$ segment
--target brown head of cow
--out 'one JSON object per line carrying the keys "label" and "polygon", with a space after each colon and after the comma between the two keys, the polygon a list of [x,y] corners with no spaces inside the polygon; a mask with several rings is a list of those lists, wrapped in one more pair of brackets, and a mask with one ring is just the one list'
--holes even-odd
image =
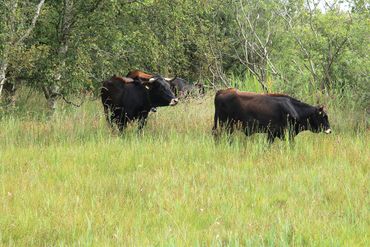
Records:
{"label": "brown head of cow", "polygon": [[177,105],[178,101],[170,87],[166,81],[166,79],[161,76],[141,71],[142,70],[134,70],[129,72],[126,76],[127,78],[131,78],[141,82],[149,91],[150,98],[153,105],[153,109],[158,106],[164,106],[171,105],[169,106]]}
{"label": "brown head of cow", "polygon": [[151,103],[153,107],[164,106],[173,106],[177,104],[178,100],[175,96],[171,89],[169,84],[160,76],[154,76],[147,81],[149,82],[144,82],[145,87],[149,90],[149,95]]}
{"label": "brown head of cow", "polygon": [[313,114],[308,117],[308,127],[307,125],[308,130],[310,130],[315,133],[323,132],[327,134],[329,134],[332,132],[330,126],[327,113],[326,112],[324,106],[317,106]]}

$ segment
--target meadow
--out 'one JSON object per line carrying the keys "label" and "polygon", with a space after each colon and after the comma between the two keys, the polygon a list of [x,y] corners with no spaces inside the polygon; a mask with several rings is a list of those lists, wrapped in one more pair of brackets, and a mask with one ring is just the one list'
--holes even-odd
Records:
{"label": "meadow", "polygon": [[[8,246],[186,246],[368,246],[370,242],[370,199],[369,195],[370,139],[365,112],[355,112],[332,104],[328,105],[329,118],[333,131],[331,135],[304,132],[297,136],[294,144],[278,140],[270,146],[266,143],[266,135],[258,134],[247,138],[240,133],[235,135],[231,144],[224,139],[215,144],[211,134],[213,119],[213,99],[211,95],[203,99],[181,102],[175,107],[158,108],[158,112],[150,114],[147,125],[142,133],[137,133],[135,124],[129,127],[123,136],[109,129],[104,118],[100,101],[89,101],[79,108],[62,105],[52,117],[26,112],[1,116],[0,124],[0,245]],[[30,105],[38,105],[37,99],[31,99]]]}

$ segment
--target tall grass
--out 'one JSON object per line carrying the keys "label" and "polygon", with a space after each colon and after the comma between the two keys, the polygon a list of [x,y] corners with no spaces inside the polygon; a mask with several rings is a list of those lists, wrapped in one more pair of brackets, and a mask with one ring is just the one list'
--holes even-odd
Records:
{"label": "tall grass", "polygon": [[137,132],[135,124],[129,127],[123,136],[109,129],[103,117],[100,102],[89,102],[81,108],[60,107],[53,117],[35,115],[27,116],[8,115],[1,118],[0,145],[0,244],[12,246],[66,246],[75,245],[98,246],[119,245],[152,246],[227,245],[232,246],[289,245],[366,246],[370,243],[369,210],[369,135],[366,124],[366,116],[347,112],[329,104],[329,117],[334,131],[332,135],[301,133],[293,146],[281,140],[268,147],[265,135],[244,136],[237,132],[231,145],[225,140],[215,145],[211,135],[213,112],[212,96],[208,96],[204,99],[184,102],[174,107],[159,108],[158,112],[150,114],[147,125],[142,133]]}

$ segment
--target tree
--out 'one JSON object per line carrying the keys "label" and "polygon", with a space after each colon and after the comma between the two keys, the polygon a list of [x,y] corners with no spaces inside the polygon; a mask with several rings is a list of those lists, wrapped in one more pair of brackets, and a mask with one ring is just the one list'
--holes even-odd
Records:
{"label": "tree", "polygon": [[[73,82],[86,79],[86,74],[80,75],[74,67],[82,60],[78,43],[81,42],[81,38],[88,38],[88,33],[91,26],[88,23],[90,15],[94,14],[102,2],[102,0],[81,1],[69,0],[61,0],[47,4],[48,13],[41,22],[40,28],[37,33],[39,35],[45,35],[44,42],[49,48],[49,55],[47,58],[48,61],[42,61],[40,65],[40,70],[42,74],[38,78],[43,78],[42,82],[38,82],[45,96],[49,109],[53,112],[56,107],[57,98],[65,92],[69,87],[73,86]],[[42,31],[47,29],[47,34]]]}
{"label": "tree", "polygon": [[259,1],[252,1],[247,5],[243,0],[239,0],[238,4],[236,7],[236,19],[238,26],[237,32],[239,49],[236,53],[241,64],[243,64],[250,74],[256,77],[264,91],[268,91],[266,84],[269,73],[275,76],[279,76],[280,74],[277,70],[271,59],[271,52],[273,48],[273,40],[279,30],[279,19],[274,10],[276,7],[274,2],[266,1],[265,2]]}
{"label": "tree", "polygon": [[[298,58],[291,60],[299,67],[302,65],[305,70],[309,72],[311,78],[310,82],[314,87],[318,87],[323,93],[328,94],[330,90],[334,85],[336,81],[334,70],[335,65],[338,63],[340,58],[343,54],[348,45],[349,34],[352,23],[351,16],[339,10],[339,8],[334,8],[332,4],[325,14],[318,7],[319,1],[307,1],[305,5],[301,6],[301,10],[292,13],[288,10],[288,6],[284,6],[284,9],[280,12],[280,16],[284,18],[286,27],[289,31],[288,36],[295,40],[299,54]],[[299,71],[303,72],[300,67]]]}
{"label": "tree", "polygon": [[[0,58],[0,100],[1,98],[3,89],[7,79],[7,74],[9,66],[9,61],[12,53],[16,53],[23,46],[25,41],[31,34],[41,13],[41,10],[44,4],[45,0],[40,0],[37,5],[31,2],[12,0],[4,0],[0,2],[0,13],[1,23],[0,30],[2,30],[0,37],[0,49],[1,53]],[[7,86],[13,88],[13,86],[9,85]]]}

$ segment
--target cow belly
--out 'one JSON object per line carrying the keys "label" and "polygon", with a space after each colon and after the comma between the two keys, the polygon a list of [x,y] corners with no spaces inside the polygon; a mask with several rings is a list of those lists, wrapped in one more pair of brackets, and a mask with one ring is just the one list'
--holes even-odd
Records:
{"label": "cow belly", "polygon": [[269,131],[275,132],[281,130],[284,125],[285,127],[285,122],[280,119],[282,118],[277,116],[265,115],[259,114],[259,115],[251,113],[246,113],[243,118],[242,120],[243,124],[243,128],[247,131],[251,133],[255,133],[257,132],[261,133]]}

